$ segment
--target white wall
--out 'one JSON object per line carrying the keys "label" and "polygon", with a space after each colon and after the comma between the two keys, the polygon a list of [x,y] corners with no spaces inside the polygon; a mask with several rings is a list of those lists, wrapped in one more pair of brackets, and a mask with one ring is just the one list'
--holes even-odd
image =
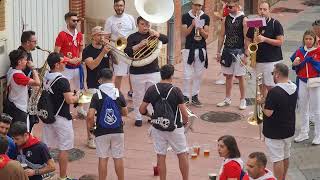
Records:
{"label": "white wall", "polygon": [[[9,36],[12,41],[13,39],[13,45],[9,48],[17,48],[20,44],[20,39],[22,31],[23,20],[25,25],[25,30],[32,30],[36,32],[36,36],[38,40],[38,45],[44,49],[53,50],[54,46],[55,39],[58,34],[65,26],[64,18],[64,14],[69,11],[69,2],[66,0],[9,0],[13,2],[10,8],[12,8],[10,16],[10,27],[11,27]],[[35,65],[38,67],[42,66],[48,54],[43,52],[36,50],[32,52]]]}

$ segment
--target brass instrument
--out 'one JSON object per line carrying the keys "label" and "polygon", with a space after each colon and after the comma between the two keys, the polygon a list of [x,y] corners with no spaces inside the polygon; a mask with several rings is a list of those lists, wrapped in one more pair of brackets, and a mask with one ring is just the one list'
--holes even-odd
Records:
{"label": "brass instrument", "polygon": [[[194,38],[197,42],[198,41],[202,40],[202,36],[200,34],[200,30],[196,28],[195,29],[195,34]],[[200,18],[198,14],[198,13],[197,11],[195,19],[199,19]]]}
{"label": "brass instrument", "polygon": [[259,27],[255,27],[254,29],[254,33],[253,42],[249,44],[248,49],[249,50],[251,63],[250,64],[251,67],[254,68],[256,67],[256,55],[258,48],[257,38],[259,34]]}
{"label": "brass instrument", "polygon": [[[153,62],[159,56],[162,46],[162,42],[158,40],[158,38],[151,36],[147,38],[148,42],[145,46],[134,52],[133,57],[130,57],[117,47],[118,47],[123,44],[124,41],[120,41],[120,45],[118,45],[117,41],[115,42],[116,46],[111,46],[113,55],[117,60],[117,56],[122,56],[121,60],[133,67],[141,67],[149,64]],[[171,0],[162,0],[161,4],[153,0],[134,0],[135,7],[139,15],[144,19],[151,23],[163,23],[169,20],[172,16],[174,12],[174,2]]]}
{"label": "brass instrument", "polygon": [[[37,115],[37,105],[41,95],[43,88],[43,81],[44,77],[48,70],[48,64],[47,59],[44,64],[41,68],[38,69],[38,74],[40,81],[40,88],[33,88],[29,99],[28,102],[28,113],[31,115]],[[38,46],[36,46],[36,49],[46,52],[50,54],[51,52],[51,51],[43,49]]]}
{"label": "brass instrument", "polygon": [[113,45],[108,42],[106,42],[103,38],[102,43],[103,45],[107,45],[111,47],[112,48],[116,48],[118,50],[122,51],[126,48],[127,44],[127,39],[123,37],[120,37],[114,40],[110,38],[111,39],[107,39],[110,41],[114,43],[114,45]]}
{"label": "brass instrument", "polygon": [[198,119],[197,115],[194,114],[191,110],[187,108],[186,111],[187,109],[188,115],[188,119],[189,123],[185,126],[185,134],[188,133],[189,129],[192,133],[194,130],[193,128],[194,122],[197,118]]}
{"label": "brass instrument", "polygon": [[259,134],[261,140],[261,127],[260,125],[263,121],[263,109],[261,104],[258,104],[257,99],[261,97],[261,92],[260,85],[262,84],[263,78],[263,74],[261,73],[257,75],[256,80],[256,86],[255,99],[254,106],[253,115],[248,118],[247,121],[249,124],[254,125],[258,125],[259,127]]}
{"label": "brass instrument", "polygon": [[147,44],[143,46],[143,47],[136,51],[134,51],[133,55],[133,59],[137,60],[138,59],[142,58],[143,57],[147,57],[151,55],[155,50],[159,41],[158,38],[157,38],[153,36],[150,36],[146,39],[148,40]]}

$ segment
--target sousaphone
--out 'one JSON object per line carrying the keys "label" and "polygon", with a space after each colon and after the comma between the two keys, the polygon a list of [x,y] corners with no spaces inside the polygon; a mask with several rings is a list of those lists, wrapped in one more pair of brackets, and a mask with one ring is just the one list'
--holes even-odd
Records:
{"label": "sousaphone", "polygon": [[[172,16],[174,12],[174,4],[173,0],[162,0],[161,3],[154,0],[135,0],[135,7],[139,15],[144,19],[151,23],[156,23],[158,24],[167,22]],[[139,67],[147,65],[153,62],[159,55],[162,47],[162,43],[159,39],[152,37],[148,37],[148,41],[147,45],[138,50],[134,52],[134,57],[132,58],[125,54],[123,51],[116,47],[112,47],[112,52],[115,57],[124,61],[128,64],[134,67]],[[122,56],[126,58],[118,58],[118,56]],[[117,46],[123,46],[123,44]]]}

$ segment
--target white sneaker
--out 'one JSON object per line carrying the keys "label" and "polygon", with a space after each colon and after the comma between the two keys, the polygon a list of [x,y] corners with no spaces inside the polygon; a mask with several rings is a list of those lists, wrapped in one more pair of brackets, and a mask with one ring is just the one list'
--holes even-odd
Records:
{"label": "white sneaker", "polygon": [[240,102],[239,109],[241,110],[245,110],[247,106],[246,104],[246,100],[245,99],[241,99]]}
{"label": "white sneaker", "polygon": [[87,142],[87,146],[92,149],[96,149],[96,146],[94,138],[90,138]]}
{"label": "white sneaker", "polygon": [[298,143],[303,141],[309,139],[309,136],[306,134],[299,134],[299,135],[295,137],[294,142]]}
{"label": "white sneaker", "polygon": [[219,79],[215,81],[215,84],[218,85],[224,85],[225,83],[225,79]]}
{"label": "white sneaker", "polygon": [[315,136],[312,142],[312,145],[319,145],[320,143],[320,136],[317,136],[316,138]]}
{"label": "white sneaker", "polygon": [[229,106],[231,103],[231,99],[230,98],[226,98],[221,102],[216,105],[219,107]]}

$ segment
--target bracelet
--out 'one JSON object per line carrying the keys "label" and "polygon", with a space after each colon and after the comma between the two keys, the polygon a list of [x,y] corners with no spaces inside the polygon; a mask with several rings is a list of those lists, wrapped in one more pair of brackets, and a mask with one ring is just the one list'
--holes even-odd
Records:
{"label": "bracelet", "polygon": [[40,175],[40,170],[39,169],[35,169],[35,175]]}

